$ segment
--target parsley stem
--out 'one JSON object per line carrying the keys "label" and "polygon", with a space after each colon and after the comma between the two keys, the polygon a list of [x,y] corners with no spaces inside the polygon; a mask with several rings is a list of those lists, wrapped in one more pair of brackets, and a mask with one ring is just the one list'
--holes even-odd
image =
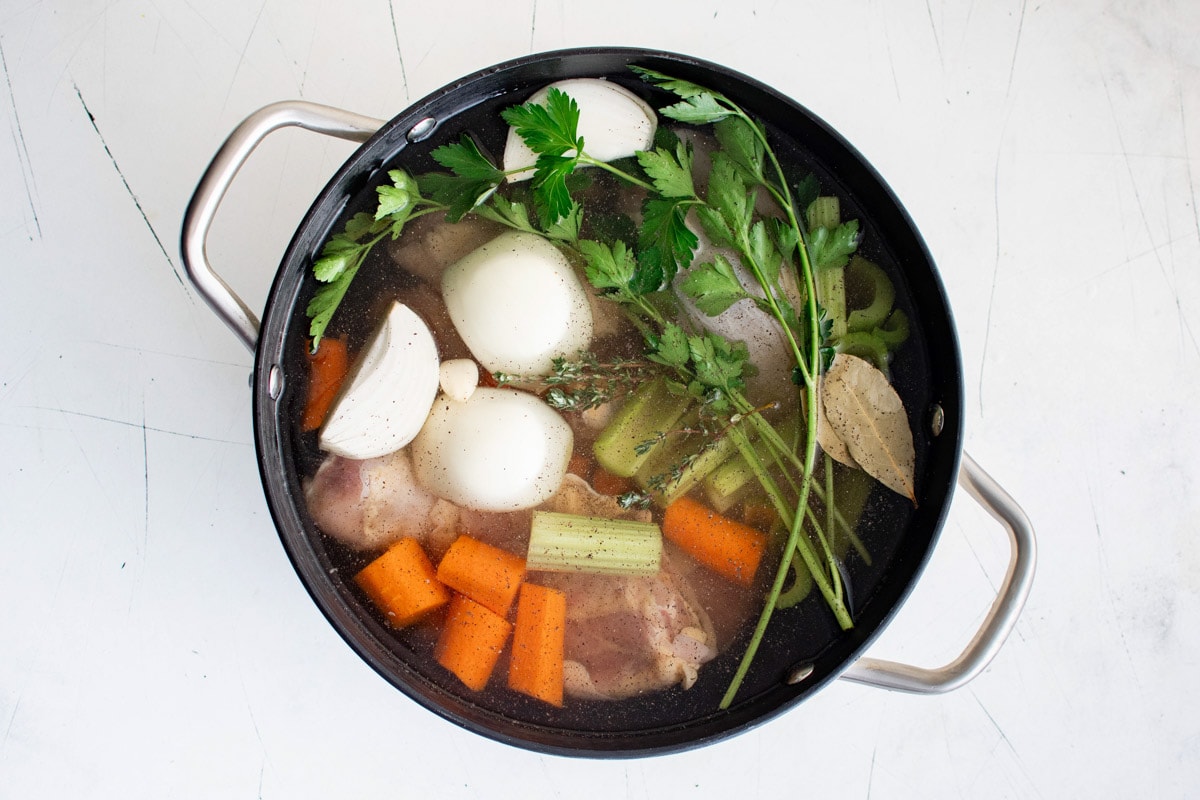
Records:
{"label": "parsley stem", "polygon": [[606,171],[631,184],[653,193],[657,191],[653,185],[623,171],[606,162],[595,159],[583,152],[577,155],[577,162],[584,164],[597,167]]}

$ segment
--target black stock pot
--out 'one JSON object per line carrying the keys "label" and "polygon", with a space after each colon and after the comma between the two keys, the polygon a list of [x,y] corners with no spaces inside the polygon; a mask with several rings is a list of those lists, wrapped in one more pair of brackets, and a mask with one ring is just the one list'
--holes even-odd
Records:
{"label": "black stock pot", "polygon": [[[1011,499],[962,450],[962,379],[957,340],[947,299],[927,248],[900,203],[874,169],[832,129],[799,104],[751,78],[696,58],[636,49],[590,48],[538,54],[490,67],[443,87],[387,122],[305,102],[279,102],[254,113],[230,135],[201,180],[184,219],[182,245],[185,264],[196,289],[254,353],[253,422],[258,459],[266,497],[285,550],[313,600],[348,644],[385,679],[425,707],[475,732],[516,746],[568,755],[631,756],[667,752],[705,744],[749,728],[787,710],[837,677],[909,692],[932,693],[957,688],[982,671],[1014,625],[1032,580],[1035,544],[1028,520]],[[444,675],[415,664],[403,642],[378,620],[336,565],[331,543],[317,531],[305,506],[294,410],[304,386],[305,307],[314,289],[310,265],[325,238],[368,202],[387,170],[400,165],[416,173],[431,166],[429,150],[554,81],[571,77],[601,77],[624,84],[657,108],[675,101],[631,74],[633,64],[699,83],[735,99],[748,112],[796,144],[801,158],[881,243],[881,257],[905,303],[914,333],[895,370],[917,443],[917,506],[879,490],[869,500],[886,530],[875,532],[883,550],[853,598],[854,628],[844,633],[818,613],[777,612],[764,644],[733,706],[718,712],[717,701],[726,684],[737,653],[721,655],[690,690],[672,689],[636,702],[572,702],[560,713],[530,702],[485,699],[464,690]],[[289,125],[363,143],[314,201],[283,256],[261,322],[212,269],[205,256],[205,241],[216,209],[242,163],[264,136]],[[865,657],[861,654],[897,611],[923,570],[943,524],[956,482],[987,507],[1010,537],[1011,559],[1006,579],[981,629],[958,659],[939,669],[924,669]]]}

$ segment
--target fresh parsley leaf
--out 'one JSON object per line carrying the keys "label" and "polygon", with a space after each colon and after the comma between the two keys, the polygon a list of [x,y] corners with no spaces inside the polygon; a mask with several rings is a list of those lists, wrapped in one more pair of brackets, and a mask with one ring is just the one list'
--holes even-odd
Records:
{"label": "fresh parsley leaf", "polygon": [[813,269],[817,270],[841,267],[848,263],[849,257],[857,249],[859,238],[858,220],[851,220],[832,228],[819,228],[809,233],[808,246]]}
{"label": "fresh parsley leaf", "polygon": [[504,179],[504,173],[489,160],[479,149],[473,137],[463,133],[458,143],[444,145],[437,148],[431,154],[435,161],[460,177],[474,181],[498,183]]}
{"label": "fresh parsley leaf", "polygon": [[628,296],[630,285],[637,270],[637,264],[632,252],[619,240],[610,245],[593,240],[580,240],[579,249],[585,259],[585,275],[593,287],[603,292]]}
{"label": "fresh parsley leaf", "polygon": [[306,307],[306,313],[310,318],[309,335],[312,341],[312,350],[316,350],[334,313],[340,304],[362,261],[360,261],[344,271],[334,280],[319,287]]}
{"label": "fresh parsley leaf", "polygon": [[749,255],[758,266],[768,285],[772,287],[777,286],[782,261],[782,257],[770,235],[764,221],[760,220],[751,225],[748,238]]}
{"label": "fresh parsley leaf", "polygon": [[567,178],[573,171],[577,162],[575,158],[545,154],[538,157],[534,176],[531,183],[534,193],[535,202],[546,225],[550,226],[569,213],[575,205],[567,185]]}
{"label": "fresh parsley leaf", "polygon": [[706,92],[690,96],[676,104],[660,109],[660,113],[664,116],[681,122],[695,124],[703,124],[716,122],[735,114],[732,110],[721,104],[713,94]]}
{"label": "fresh parsley leaf", "polygon": [[717,254],[713,261],[694,266],[688,272],[681,283],[681,289],[695,301],[697,307],[704,313],[710,316],[715,316],[725,311],[736,302],[749,296],[735,275],[732,265],[724,255]]}
{"label": "fresh parsley leaf", "polygon": [[734,163],[753,183],[763,183],[763,168],[765,153],[762,143],[751,123],[740,117],[728,117],[717,122],[714,127],[714,132],[723,149]]}
{"label": "fresh parsley leaf", "polygon": [[386,228],[385,224],[379,223],[372,214],[365,212],[358,212],[347,221],[344,231],[344,237],[356,243],[368,235],[382,232]]}
{"label": "fresh parsley leaf", "polygon": [[489,205],[480,205],[475,212],[482,217],[516,229],[532,232],[536,230],[531,222],[527,209],[523,203],[511,201],[499,194],[494,194]]}
{"label": "fresh parsley leaf", "polygon": [[690,147],[684,142],[678,142],[673,151],[661,148],[650,151],[642,151],[637,154],[638,162],[651,180],[659,194],[667,198],[691,198],[695,196],[695,191],[692,176],[693,155]]}
{"label": "fresh parsley leaf", "polygon": [[809,173],[793,187],[793,198],[795,207],[802,210],[807,209],[812,202],[820,195],[820,184],[814,174]]}
{"label": "fresh parsley leaf", "polygon": [[748,193],[747,188],[733,161],[719,150],[712,156],[712,168],[710,172],[707,199],[708,204],[718,212],[735,238],[748,229],[754,209],[753,193]]}
{"label": "fresh parsley leaf", "polygon": [[583,150],[583,143],[578,134],[579,108],[575,100],[559,89],[551,87],[543,104],[530,103],[505,109],[502,113],[503,119],[512,126],[534,153],[539,155],[562,156],[569,151],[574,155]]}
{"label": "fresh parsley leaf", "polygon": [[445,173],[429,173],[419,177],[418,182],[422,192],[436,203],[446,207],[446,219],[450,222],[458,222],[466,215],[493,196],[499,184]]}
{"label": "fresh parsley leaf", "polygon": [[582,207],[577,203],[572,202],[570,210],[554,222],[547,226],[545,233],[550,238],[568,242],[574,242],[578,240],[582,223]]}
{"label": "fresh parsley leaf", "polygon": [[717,247],[730,248],[736,246],[734,235],[722,215],[710,206],[704,205],[696,208],[696,214],[704,231],[713,245]]}
{"label": "fresh parsley leaf", "polygon": [[669,283],[679,268],[686,268],[691,262],[693,252],[698,245],[698,238],[685,224],[686,210],[691,204],[678,198],[657,198],[651,197],[643,203],[643,218],[639,236],[639,251],[644,253],[662,268],[664,281]]}
{"label": "fresh parsley leaf", "polygon": [[314,261],[313,268],[314,277],[319,281],[326,283],[336,280],[358,259],[363,247],[344,234],[336,234],[323,247],[319,258]]}
{"label": "fresh parsley leaf", "polygon": [[673,367],[685,367],[689,360],[691,352],[689,347],[687,334],[680,326],[674,323],[668,323],[660,336],[650,339],[654,351],[647,356],[651,361]]}
{"label": "fresh parsley leaf", "polygon": [[710,90],[689,81],[674,78],[660,72],[637,66],[631,65],[630,69],[644,80],[674,93],[681,98],[693,97],[702,94],[710,93]]}
{"label": "fresh parsley leaf", "polygon": [[748,356],[744,343],[734,343],[714,333],[706,333],[688,337],[688,342],[696,379],[706,386],[720,390],[726,393],[739,390],[744,387],[743,375]]}
{"label": "fresh parsley leaf", "polygon": [[799,235],[795,228],[778,218],[770,218],[769,223],[770,230],[782,259],[789,263],[797,249],[799,241]]}

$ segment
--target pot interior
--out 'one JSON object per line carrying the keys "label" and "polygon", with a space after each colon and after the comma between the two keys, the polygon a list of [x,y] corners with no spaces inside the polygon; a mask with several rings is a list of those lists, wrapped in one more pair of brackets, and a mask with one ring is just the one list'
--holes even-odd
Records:
{"label": "pot interior", "polygon": [[[903,601],[926,562],[941,525],[953,489],[961,443],[961,379],[957,342],[946,298],[927,249],[901,205],[876,172],[839,135],[797,103],[747,77],[689,57],[628,49],[588,49],[542,54],[490,68],[441,89],[393,119],[343,165],[304,218],[282,262],[265,310],[255,369],[255,430],[264,487],[284,546],[313,599],[352,648],[386,679],[427,708],[478,733],[526,748],[575,755],[641,755],[691,747],[742,731],[792,706],[836,676],[862,652]],[[686,79],[727,94],[763,123],[793,174],[814,173],[825,192],[840,196],[844,218],[858,218],[863,226],[862,253],[885,269],[896,288],[897,304],[910,318],[910,337],[891,363],[895,386],[904,401],[915,440],[917,505],[877,485],[870,494],[857,532],[871,554],[871,564],[850,557],[847,567],[855,627],[843,633],[816,593],[797,606],[776,613],[760,651],[732,707],[720,712],[716,707],[736,667],[748,632],[703,669],[691,689],[674,688],[629,701],[570,701],[560,710],[498,686],[483,693],[465,692],[455,678],[429,661],[430,642],[401,634],[388,627],[351,580],[368,559],[318,532],[304,502],[304,485],[322,459],[313,433],[300,433],[297,421],[306,390],[306,306],[316,286],[309,269],[324,240],[354,213],[372,208],[387,171],[400,166],[415,175],[438,168],[429,153],[469,131],[492,155],[502,153],[506,130],[498,111],[521,102],[543,85],[566,77],[601,77],[621,83],[658,109],[678,99],[644,83],[627,68],[634,64]],[[368,262],[350,291],[367,293],[387,282]],[[364,341],[373,323],[348,318],[344,328],[353,345]],[[784,679],[799,667],[812,668],[807,677],[792,685]],[[935,414],[942,422],[937,436],[930,431]]]}

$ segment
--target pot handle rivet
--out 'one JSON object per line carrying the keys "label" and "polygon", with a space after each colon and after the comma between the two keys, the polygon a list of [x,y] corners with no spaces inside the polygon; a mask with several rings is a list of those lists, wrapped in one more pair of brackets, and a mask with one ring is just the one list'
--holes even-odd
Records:
{"label": "pot handle rivet", "polygon": [[425,117],[410,128],[406,135],[406,139],[411,143],[419,142],[429,137],[435,131],[439,124],[437,119],[432,117]]}
{"label": "pot handle rivet", "polygon": [[945,413],[943,407],[939,404],[935,403],[931,408],[930,423],[930,429],[933,436],[936,437],[940,436],[945,424]]}
{"label": "pot handle rivet", "polygon": [[273,400],[277,400],[282,393],[284,382],[284,378],[283,371],[278,364],[273,364],[270,368],[268,376],[268,391],[269,397]]}
{"label": "pot handle rivet", "polygon": [[921,694],[942,693],[961,687],[975,678],[987,667],[1014,628],[1031,588],[1036,560],[1036,544],[1031,523],[1016,501],[964,451],[957,481],[1007,531],[1011,548],[1010,560],[1004,581],[981,627],[960,655],[944,667],[930,669],[867,657],[861,658],[840,675],[845,679],[878,687]]}
{"label": "pot handle rivet", "polygon": [[385,122],[344,110],[303,101],[283,101],[266,106],[251,115],[234,130],[214,157],[194,193],[184,216],[181,241],[182,257],[188,275],[193,285],[221,320],[225,322],[251,351],[255,349],[259,328],[259,319],[216,272],[208,260],[206,250],[207,237],[217,210],[236,174],[252,152],[270,133],[285,127],[296,127],[352,141],[366,142]]}

